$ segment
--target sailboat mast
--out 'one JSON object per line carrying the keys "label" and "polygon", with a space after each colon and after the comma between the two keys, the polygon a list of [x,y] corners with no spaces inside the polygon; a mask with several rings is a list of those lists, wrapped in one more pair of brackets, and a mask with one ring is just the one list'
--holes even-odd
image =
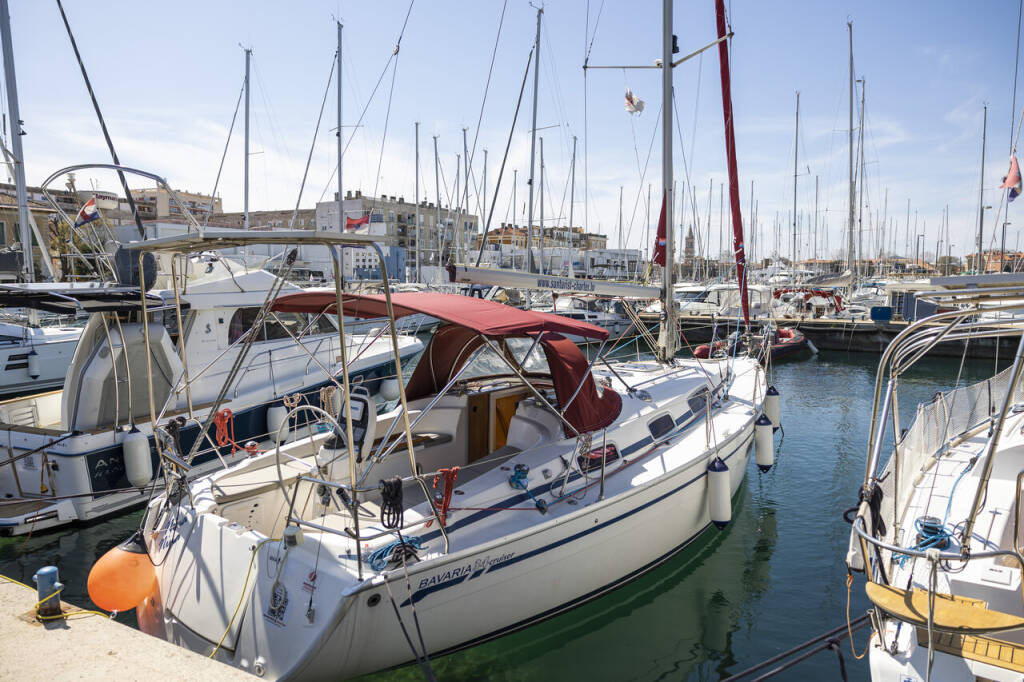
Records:
{"label": "sailboat mast", "polygon": [[514,168],[513,172],[514,178],[512,188],[512,215],[513,237],[512,241],[513,245],[512,256],[512,269],[516,270],[515,250],[518,245],[517,242],[517,220],[516,191],[518,170]]}
{"label": "sailboat mast", "polygon": [[862,266],[863,254],[863,207],[864,185],[864,100],[865,80],[861,78],[862,91],[861,106],[859,118],[858,131],[859,161],[859,172],[858,213],[857,222],[858,226],[857,235],[857,273],[859,279]]}
{"label": "sailboat mast", "polygon": [[796,98],[794,148],[793,196],[792,229],[792,257],[791,266],[795,274],[797,251],[797,228],[796,224],[797,216],[797,200],[798,166],[799,130],[799,110],[800,92],[796,91]]}
{"label": "sailboat mast", "polygon": [[979,190],[979,218],[977,243],[978,253],[975,263],[975,269],[977,273],[981,274],[985,272],[985,267],[983,251],[983,239],[984,203],[984,173],[986,142],[987,124],[987,103],[983,108],[983,128],[982,143],[981,166],[981,178]]}
{"label": "sailboat mast", "polygon": [[[244,80],[245,86],[244,147],[244,219],[243,223],[244,229],[248,230],[250,226],[249,207],[249,177],[250,137],[250,73],[251,49],[247,48],[244,50],[245,56],[245,76]],[[345,229],[339,224],[339,230]],[[340,178],[340,166],[339,168],[339,180]]]}
{"label": "sailboat mast", "polygon": [[435,266],[444,266],[442,250],[444,229],[442,225],[441,218],[440,188],[439,179],[439,167],[438,146],[437,144],[438,136],[434,134],[433,138],[435,169],[436,207],[436,223],[435,228],[437,232],[436,239],[436,246],[437,256]]}
{"label": "sailboat mast", "polygon": [[415,166],[414,170],[415,178],[415,194],[414,198],[415,204],[415,235],[416,243],[415,256],[416,260],[415,273],[416,282],[422,282],[421,255],[421,237],[420,214],[419,173],[419,122],[415,122]]}
{"label": "sailboat mast", "polygon": [[646,217],[647,227],[645,239],[645,244],[651,244],[650,237],[650,230],[651,226],[650,221],[650,216],[652,184],[649,182],[648,188],[646,212]]}
{"label": "sailboat mast", "polygon": [[853,119],[854,97],[854,69],[852,39],[852,22],[848,22],[849,44],[849,128],[848,132],[849,176],[848,224],[847,245],[847,269],[853,274],[855,267],[855,246],[854,237],[855,215],[854,149],[853,144]]}
{"label": "sailboat mast", "polygon": [[663,209],[665,217],[665,260],[662,298],[663,318],[659,335],[659,353],[661,361],[668,362],[674,357],[676,350],[676,311],[674,301],[674,239],[673,221],[674,200],[673,193],[672,138],[673,122],[672,118],[673,76],[672,58],[674,53],[673,18],[673,0],[663,0],[662,81],[663,100],[662,111],[662,163]]}
{"label": "sailboat mast", "polygon": [[[480,220],[483,224],[487,215],[487,177],[486,173],[487,169],[488,151],[485,147],[483,150],[484,157],[482,171],[482,190],[480,193],[482,203]],[[481,239],[483,239],[483,234],[481,234]],[[500,264],[500,256],[499,258],[499,266]],[[500,172],[499,174],[499,181],[500,179]]]}
{"label": "sailboat mast", "polygon": [[532,252],[533,208],[534,178],[538,95],[540,60],[540,42],[543,8],[537,8],[537,26],[535,44],[534,81],[532,111],[531,140],[530,149],[530,170],[527,215],[527,244],[526,265],[527,271],[534,272]]}
{"label": "sailboat mast", "polygon": [[730,207],[733,226],[733,244],[744,322],[748,329],[750,324],[743,229],[740,202],[738,175],[731,95],[729,60],[729,46],[727,40],[726,17],[724,0],[716,0],[716,21],[717,25],[723,110],[730,191]]}
{"label": "sailboat mast", "polygon": [[569,212],[569,229],[572,230],[574,223],[574,206],[575,184],[575,168],[576,156],[577,138],[574,134],[573,139],[573,145],[571,161],[570,195]]}
{"label": "sailboat mast", "polygon": [[464,127],[462,130],[463,134],[464,148],[463,156],[464,164],[464,195],[462,205],[463,210],[458,225],[459,242],[458,246],[459,262],[465,263],[466,239],[466,229],[468,221],[469,209],[468,201],[470,180],[470,159],[468,153],[467,134],[468,128]]}
{"label": "sailboat mast", "polygon": [[[455,193],[455,218],[452,227],[452,236],[453,246],[449,249],[453,263],[461,262],[461,253],[458,241],[459,231],[458,223],[461,215],[461,204],[462,196],[460,188],[461,156],[456,153]],[[451,209],[449,206],[448,219],[451,220]]]}
{"label": "sailboat mast", "polygon": [[618,249],[623,260],[624,273],[626,269],[625,258],[623,251],[623,236],[622,232],[623,220],[623,186],[620,185],[620,190],[617,234],[618,232]]}
{"label": "sailboat mast", "polygon": [[[337,112],[336,116],[337,134],[337,154],[338,162],[337,175],[338,229],[339,233],[344,234],[346,227],[343,206],[343,149],[344,143],[342,123],[342,96],[343,92],[342,83],[342,33],[343,27],[340,22],[336,22],[337,34],[337,63],[336,68]],[[246,84],[246,139],[248,145],[248,82],[248,71],[247,69]],[[246,156],[246,188],[248,187],[248,150]],[[248,228],[248,209],[246,208],[245,224]],[[417,155],[418,153],[418,123],[417,125]],[[248,205],[248,193],[246,189],[246,206]],[[420,261],[417,253],[417,263]]]}
{"label": "sailboat mast", "polygon": [[[20,235],[24,262],[23,267],[27,281],[32,282],[35,278],[31,232],[30,228],[22,142],[21,120],[18,100],[10,22],[9,8],[7,0],[0,0],[0,36],[2,40],[3,62],[9,114],[11,122],[11,138],[13,154],[13,166],[16,185],[16,195]],[[45,258],[44,245],[40,242],[41,260]]]}
{"label": "sailboat mast", "polygon": [[818,255],[818,237],[819,215],[819,178],[816,174],[815,179],[815,201],[814,216],[813,239],[813,258],[815,261],[814,268],[816,275],[818,269],[817,265]]}
{"label": "sailboat mast", "polygon": [[544,168],[543,137],[539,138],[540,162],[540,178],[539,201],[540,205],[539,220],[539,251],[540,257],[539,270],[540,274],[544,274],[545,268],[544,244],[545,240],[544,215]]}

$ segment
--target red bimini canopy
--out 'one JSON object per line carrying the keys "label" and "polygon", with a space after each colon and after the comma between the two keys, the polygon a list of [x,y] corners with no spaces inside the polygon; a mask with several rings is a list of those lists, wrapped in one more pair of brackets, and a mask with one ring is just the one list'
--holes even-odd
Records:
{"label": "red bimini canopy", "polygon": [[[562,416],[581,434],[606,427],[618,417],[622,406],[621,397],[608,387],[599,394],[588,362],[574,342],[564,337],[563,333],[603,340],[609,336],[606,330],[584,322],[552,314],[521,310],[497,303],[472,297],[436,293],[406,292],[391,294],[395,318],[418,313],[429,315],[450,323],[434,332],[405,389],[407,400],[413,400],[439,392],[472,356],[473,352],[484,343],[482,337],[528,337],[543,333],[540,342],[546,355],[559,409],[572,400]],[[336,313],[336,293],[332,290],[309,290],[279,297],[271,309],[281,312]],[[388,314],[384,295],[345,295],[343,299],[344,315],[356,317],[384,317]],[[566,437],[574,436],[570,429],[565,428]]]}
{"label": "red bimini canopy", "polygon": [[[553,332],[576,335],[589,339],[604,340],[609,336],[607,330],[585,322],[549,313],[522,310],[491,301],[460,295],[426,292],[403,292],[390,295],[395,318],[422,313],[490,337],[525,336],[542,332]],[[320,289],[281,295],[271,309],[280,312],[328,313],[336,314],[336,291]],[[345,316],[364,318],[387,317],[387,307],[384,295],[363,295],[343,294],[343,304]]]}

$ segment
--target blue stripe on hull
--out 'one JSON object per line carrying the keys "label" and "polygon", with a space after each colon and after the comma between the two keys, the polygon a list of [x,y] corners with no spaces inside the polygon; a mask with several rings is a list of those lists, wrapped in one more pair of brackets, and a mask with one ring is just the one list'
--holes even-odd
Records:
{"label": "blue stripe on hull", "polygon": [[[713,525],[709,523],[688,539],[648,563],[601,587],[530,617],[445,649],[429,653],[433,656],[447,655],[500,637],[539,623],[582,605],[631,582],[660,566],[699,539]],[[694,479],[682,486],[650,502],[647,506],[663,499],[692,483]],[[397,669],[415,662],[410,660],[392,667]],[[724,459],[732,457],[741,448],[737,448]],[[633,512],[628,512],[614,520],[629,516]],[[742,482],[736,494],[742,490]],[[409,604],[407,599],[401,606]]]}
{"label": "blue stripe on hull", "polygon": [[[616,523],[650,507],[672,496],[707,476],[707,471],[702,469],[701,473],[669,491],[639,506],[633,508],[613,518],[572,535],[544,546],[513,557],[503,562],[497,563],[483,570],[415,591],[411,597],[412,602],[417,602],[429,595],[447,588],[475,578],[484,573],[496,571],[524,560],[529,559],[596,532]],[[745,446],[740,445],[722,459],[727,461]],[[406,606],[411,602],[408,597],[400,606]],[[504,501],[500,506],[513,506]],[[526,498],[525,494],[516,498]]]}

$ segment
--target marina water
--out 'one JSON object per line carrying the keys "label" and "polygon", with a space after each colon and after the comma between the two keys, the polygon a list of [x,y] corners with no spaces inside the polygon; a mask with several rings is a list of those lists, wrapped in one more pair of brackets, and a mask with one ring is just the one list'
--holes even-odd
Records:
{"label": "marina water", "polygon": [[[752,460],[730,524],[725,531],[708,530],[697,542],[659,568],[624,587],[576,609],[519,632],[433,661],[434,670],[439,680],[526,680],[549,679],[625,680],[716,680],[737,672],[844,623],[847,593],[843,559],[850,531],[840,512],[856,503],[857,489],[863,477],[877,355],[825,351],[813,358],[775,366],[772,379],[782,395],[783,435],[775,468],[761,475]],[[91,606],[85,590],[88,572],[95,560],[130,534],[138,526],[141,510],[111,520],[34,537],[0,539],[0,573],[30,584],[34,572],[43,565],[56,565],[66,586],[63,599],[76,605]],[[953,386],[959,366],[958,359],[925,359],[903,381],[901,423],[908,426],[917,403]],[[837,656],[826,650],[776,679],[839,679]],[[961,380],[966,384],[992,375],[994,361],[966,361]],[[850,680],[868,679],[867,663],[853,661],[847,641],[841,642]],[[420,669],[412,666],[367,677],[373,680],[422,680]],[[861,579],[852,588],[851,616],[855,618],[867,610]],[[865,649],[866,630],[854,635],[858,654]],[[134,612],[117,615],[117,620],[135,626]],[[615,560],[615,547],[607,547],[609,560]],[[423,627],[444,627],[444,623],[423,623]]]}

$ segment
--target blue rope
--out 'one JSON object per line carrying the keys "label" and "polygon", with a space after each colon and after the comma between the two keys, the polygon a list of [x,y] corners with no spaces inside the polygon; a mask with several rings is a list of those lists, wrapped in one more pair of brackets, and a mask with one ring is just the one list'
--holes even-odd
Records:
{"label": "blue rope", "polygon": [[[947,529],[947,523],[951,508],[952,501],[956,488],[965,475],[972,469],[973,461],[964,468],[955,481],[951,490],[943,518],[937,528],[931,524],[921,524],[921,518],[915,519],[915,528],[922,540],[909,549],[916,550],[925,550],[937,546],[947,545],[953,538],[953,531]],[[909,555],[900,555],[900,567],[904,565]]]}
{"label": "blue rope", "polygon": [[392,542],[376,550],[369,555],[368,562],[371,569],[378,572],[384,570],[395,550],[404,545],[419,550],[423,549],[421,541],[418,537],[408,537],[401,540]]}
{"label": "blue rope", "polygon": [[547,505],[544,501],[537,499],[529,489],[527,476],[529,469],[526,465],[521,464],[517,464],[512,475],[508,479],[510,486],[517,489],[523,490],[534,503],[538,510],[544,513],[547,511]]}

